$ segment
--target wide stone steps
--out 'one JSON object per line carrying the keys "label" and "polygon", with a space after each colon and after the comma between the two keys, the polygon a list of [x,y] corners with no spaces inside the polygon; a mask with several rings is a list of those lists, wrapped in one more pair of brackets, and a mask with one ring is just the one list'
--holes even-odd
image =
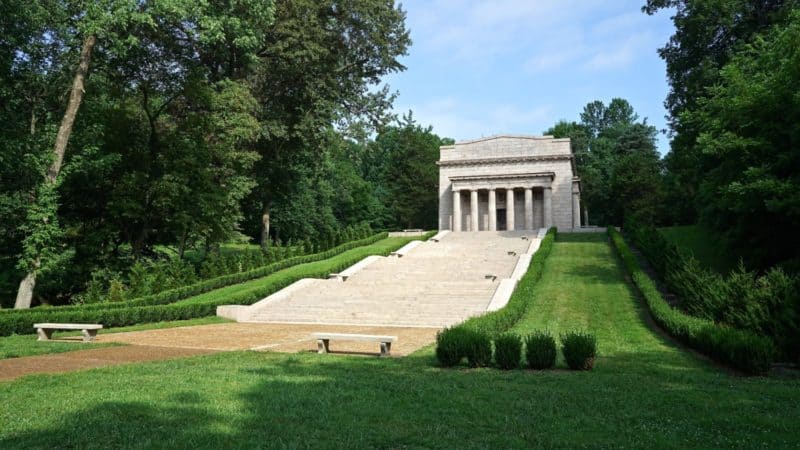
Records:
{"label": "wide stone steps", "polygon": [[[377,259],[345,280],[317,280],[306,283],[251,308],[242,320],[250,322],[303,323],[403,326],[448,326],[485,312],[502,278],[510,276],[521,254],[527,251],[531,241],[520,238],[521,233],[448,233],[438,242],[423,242],[403,256]],[[525,233],[532,238],[536,233]],[[491,274],[495,279],[485,277]]]}

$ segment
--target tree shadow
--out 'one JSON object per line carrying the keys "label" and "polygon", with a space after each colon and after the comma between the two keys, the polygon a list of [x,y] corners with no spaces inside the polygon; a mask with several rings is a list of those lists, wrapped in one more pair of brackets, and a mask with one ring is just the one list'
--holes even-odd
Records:
{"label": "tree shadow", "polygon": [[556,242],[563,243],[589,243],[608,242],[608,236],[606,232],[591,233],[587,232],[579,233],[559,233],[556,234]]}
{"label": "tree shadow", "polygon": [[[759,439],[789,442],[798,412],[790,406],[800,401],[800,390],[773,382],[768,396],[761,386],[744,385],[747,389],[734,388],[737,379],[687,362],[670,351],[617,353],[598,358],[593,372],[435,368],[429,352],[397,360],[342,356],[325,358],[307,354],[241,353],[233,359],[228,355],[193,358],[193,365],[206,364],[217,370],[226,365],[225,381],[210,388],[201,381],[172,394],[160,395],[148,391],[159,388],[157,378],[131,378],[130,383],[141,383],[147,401],[106,401],[48,420],[51,426],[29,430],[0,439],[0,448],[60,447],[71,448],[173,447],[178,448],[379,448],[585,446],[590,435],[592,445],[603,446],[635,442],[641,446],[677,445],[703,446],[723,438],[743,446],[760,443]],[[754,408],[760,412],[758,424],[751,424]],[[159,371],[160,363],[148,367]]]}

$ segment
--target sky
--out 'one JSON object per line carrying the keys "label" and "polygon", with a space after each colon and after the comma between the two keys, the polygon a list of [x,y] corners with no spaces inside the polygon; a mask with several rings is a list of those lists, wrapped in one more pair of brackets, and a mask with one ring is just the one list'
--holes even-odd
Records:
{"label": "sky", "polygon": [[[483,1],[460,0],[407,0],[402,2],[413,44],[401,62],[407,69],[383,79],[399,94],[393,109],[399,114],[412,110],[416,121],[424,126],[431,125],[436,134],[459,141],[500,134],[541,135],[560,119],[577,121],[584,106],[595,99],[607,103],[616,96],[627,99],[639,115],[661,130],[666,128],[664,100],[668,92],[665,64],[656,51],[668,41],[674,30],[668,10],[651,17],[640,11],[645,0],[505,0]],[[659,133],[658,148],[663,155],[668,149],[668,137]]]}

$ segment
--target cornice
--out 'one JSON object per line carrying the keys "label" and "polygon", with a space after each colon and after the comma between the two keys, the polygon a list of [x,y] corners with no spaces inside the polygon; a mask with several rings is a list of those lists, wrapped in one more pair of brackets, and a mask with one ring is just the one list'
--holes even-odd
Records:
{"label": "cornice", "polygon": [[525,156],[517,156],[494,158],[468,159],[448,160],[441,160],[436,162],[437,165],[442,166],[461,166],[482,165],[486,165],[523,162],[544,161],[573,160],[574,156],[571,154],[563,154],[561,155],[547,155]]}

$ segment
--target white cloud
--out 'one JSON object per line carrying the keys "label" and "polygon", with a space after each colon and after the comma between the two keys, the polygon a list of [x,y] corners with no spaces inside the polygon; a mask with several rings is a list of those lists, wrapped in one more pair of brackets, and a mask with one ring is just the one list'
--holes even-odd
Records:
{"label": "white cloud", "polygon": [[[531,74],[553,71],[570,66],[592,71],[628,67],[636,60],[645,46],[632,42],[631,35],[644,28],[649,17],[637,10],[630,10],[589,25],[598,16],[609,9],[607,2],[592,0],[498,0],[490,2],[480,1],[436,0],[409,11],[409,25],[415,45],[411,50],[438,61],[440,65],[461,70],[487,70],[497,64],[513,64]],[[652,39],[647,39],[646,44],[651,44]]]}
{"label": "white cloud", "polygon": [[[475,105],[469,105],[451,97],[444,97],[430,100],[413,108],[415,120],[424,126],[434,125],[434,132],[443,137],[449,137],[459,140],[473,139],[477,137],[504,133],[539,134],[542,129],[546,128],[551,120],[552,112],[550,106],[540,106],[530,109],[522,109],[510,104],[495,104],[485,108],[475,109]],[[405,110],[398,107],[397,111]]]}

